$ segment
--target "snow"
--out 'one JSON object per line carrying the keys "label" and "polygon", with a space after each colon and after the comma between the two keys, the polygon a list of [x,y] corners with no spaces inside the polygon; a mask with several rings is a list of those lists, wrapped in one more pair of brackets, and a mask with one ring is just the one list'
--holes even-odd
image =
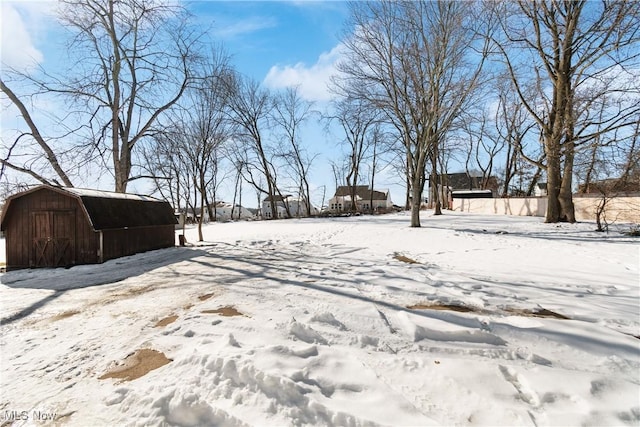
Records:
{"label": "snow", "polygon": [[[618,233],[593,233],[594,223],[543,224],[541,218],[474,215],[448,212],[438,217],[424,211],[421,229],[410,229],[408,214],[214,224],[204,227],[205,242],[196,243],[197,229],[186,230],[190,246],[154,251],[96,265],[50,270],[22,270],[0,275],[0,318],[1,383],[0,418],[9,425],[42,425],[37,416],[53,416],[55,423],[76,426],[101,425],[244,426],[325,425],[348,426],[389,425],[640,425],[640,249],[637,239]],[[160,351],[171,361],[130,381],[102,376],[129,367],[140,349]],[[535,317],[535,312],[566,317]]]}
{"label": "snow", "polygon": [[67,192],[80,197],[114,198],[119,199],[137,200],[144,201],[160,201],[162,200],[153,197],[129,193],[120,193],[100,190],[90,189],[77,188],[73,187],[59,187]]}

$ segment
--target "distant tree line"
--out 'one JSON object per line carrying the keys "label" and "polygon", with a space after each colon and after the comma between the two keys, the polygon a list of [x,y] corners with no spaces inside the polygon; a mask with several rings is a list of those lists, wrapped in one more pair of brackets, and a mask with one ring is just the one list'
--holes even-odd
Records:
{"label": "distant tree line", "polygon": [[[547,222],[576,221],[572,199],[575,188],[584,189],[612,176],[624,182],[639,179],[640,77],[640,1],[535,0],[450,2],[432,0],[351,2],[342,42],[344,54],[330,88],[336,97],[322,114],[294,88],[274,92],[236,71],[223,47],[211,41],[180,3],[147,0],[61,0],[59,20],[68,30],[69,69],[59,73],[43,69],[3,71],[0,90],[25,121],[11,141],[2,140],[1,180],[7,191],[33,181],[71,186],[87,177],[112,180],[115,191],[125,192],[132,181],[143,179],[152,182],[155,190],[179,209],[199,209],[213,219],[222,183],[234,187],[233,205],[242,204],[244,182],[253,187],[259,207],[267,199],[273,218],[278,218],[276,200],[293,193],[310,212],[313,190],[309,177],[318,160],[311,141],[302,139],[302,129],[314,117],[322,119],[343,150],[342,157],[329,160],[336,184],[352,187],[351,208],[355,210],[355,187],[364,183],[374,186],[378,174],[393,175],[406,188],[405,207],[411,211],[411,227],[420,227],[420,212],[426,185],[460,165],[486,183],[497,176],[502,196],[530,194],[537,182],[546,182],[548,198]],[[53,96],[67,108],[58,115],[41,119],[33,102]],[[442,213],[442,194],[430,194],[437,215]]]}

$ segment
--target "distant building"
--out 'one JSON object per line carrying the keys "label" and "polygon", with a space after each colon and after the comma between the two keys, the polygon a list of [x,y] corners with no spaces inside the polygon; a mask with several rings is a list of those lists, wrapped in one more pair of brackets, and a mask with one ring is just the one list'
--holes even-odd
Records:
{"label": "distant building", "polygon": [[[387,212],[393,208],[393,204],[391,200],[389,190],[380,191],[372,189],[369,186],[363,185],[355,188],[355,203],[357,212]],[[346,186],[341,186],[336,189],[335,195],[328,201],[328,210],[332,212],[350,212],[353,205],[351,192],[352,187]]]}
{"label": "distant building", "polygon": [[[247,220],[256,219],[256,213],[247,208],[236,204],[234,208],[232,203],[221,201],[209,205],[211,211],[215,214],[215,218],[210,217],[209,213],[209,209],[205,208],[204,211],[203,222],[208,223],[214,221]],[[176,218],[179,215],[183,217],[187,224],[194,224],[199,221],[201,209],[199,206],[194,209],[182,209],[180,212],[176,212]],[[233,219],[231,216],[233,212]]]}
{"label": "distant building", "polygon": [[545,197],[548,195],[547,190],[547,183],[545,182],[536,183],[536,184],[534,188],[534,196],[537,197]]}
{"label": "distant building", "polygon": [[634,195],[640,193],[640,179],[636,177],[624,180],[619,178],[612,178],[594,181],[590,182],[588,185],[582,184],[578,186],[578,194],[595,195],[600,195],[604,194],[611,195]]}
{"label": "distant building", "polygon": [[[444,174],[436,176],[439,185],[447,187],[451,191],[491,190],[493,195],[495,195],[498,189],[499,185],[497,178],[492,176],[488,177],[484,183],[483,181],[483,177],[479,176],[473,176],[465,172],[461,173]],[[433,184],[430,180],[430,188]]]}
{"label": "distant building", "polygon": [[434,189],[434,183],[430,179],[429,184],[430,196],[437,189],[438,193],[440,197],[443,207],[448,208],[454,198],[492,198],[496,196],[499,187],[499,183],[496,177],[490,176],[485,180],[480,176],[474,176],[464,172],[462,173],[442,174],[437,176],[437,184]]}
{"label": "distant building", "polygon": [[[216,221],[245,220],[254,219],[255,215],[251,211],[246,208],[236,204],[235,206],[231,203],[220,201],[210,207],[215,213],[215,217]],[[205,210],[205,221],[210,220],[214,220],[209,218],[209,214],[207,210]]]}
{"label": "distant building", "polygon": [[[273,200],[276,206],[277,214],[277,218],[281,219],[286,218],[290,218],[307,217],[307,203],[304,199],[296,198],[291,195],[286,195],[282,196],[276,195],[273,198],[267,197],[262,201],[262,219],[273,219],[273,216],[271,206],[271,200]],[[310,209],[312,216],[319,214],[319,209],[312,205],[311,204]]]}

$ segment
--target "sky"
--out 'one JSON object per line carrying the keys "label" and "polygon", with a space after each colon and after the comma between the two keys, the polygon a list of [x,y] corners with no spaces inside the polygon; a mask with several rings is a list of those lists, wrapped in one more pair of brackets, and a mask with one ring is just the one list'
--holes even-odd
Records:
{"label": "sky", "polygon": [[[315,102],[315,109],[324,110],[332,96],[326,87],[341,53],[341,36],[344,32],[348,11],[347,3],[339,1],[196,1],[185,3],[201,28],[209,28],[209,34],[213,42],[222,44],[236,69],[262,83],[266,88],[276,90],[297,86],[303,98]],[[65,61],[64,34],[55,19],[55,1],[2,1],[2,62],[15,67],[32,67],[36,64],[46,69],[55,68]],[[335,185],[329,162],[340,157],[337,141],[340,137],[333,132],[328,133],[317,119],[311,119],[301,133],[311,152],[319,154],[311,174],[313,191],[312,199],[318,205],[332,196]],[[379,172],[377,189],[390,189],[400,179],[386,176],[386,172]],[[2,114],[3,136],[21,120],[14,115]],[[399,205],[405,190],[397,187],[392,193],[392,199]],[[101,181],[97,186],[107,190],[113,183]],[[136,182],[132,190],[145,191]],[[229,188],[226,197],[231,197]]]}
{"label": "sky", "polygon": [[[212,41],[222,43],[239,71],[260,81],[270,88],[279,88],[300,84],[305,97],[310,100],[326,101],[329,96],[325,85],[338,57],[337,51],[340,45],[340,37],[347,14],[347,2],[331,1],[197,1],[184,3],[202,28],[208,29]],[[52,1],[24,0],[2,2],[2,60],[4,64],[21,67],[34,62],[43,66],[54,66],[63,55],[63,35],[54,18],[56,3]]]}

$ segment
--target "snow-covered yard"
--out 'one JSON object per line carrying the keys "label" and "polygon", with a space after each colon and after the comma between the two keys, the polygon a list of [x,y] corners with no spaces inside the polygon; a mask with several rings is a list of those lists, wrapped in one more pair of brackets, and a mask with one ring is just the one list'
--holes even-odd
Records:
{"label": "snow-covered yard", "polygon": [[[422,229],[410,229],[407,215],[213,224],[205,229],[206,242],[189,247],[160,250],[96,265],[52,270],[16,271],[0,275],[1,424],[41,425],[37,417],[53,417],[55,425],[175,425],[179,426],[304,425],[640,425],[640,250],[638,239],[615,232],[606,235],[593,232],[594,223],[547,225],[539,218],[452,214],[436,217],[425,211]],[[189,229],[187,239],[193,243],[197,233]]]}

